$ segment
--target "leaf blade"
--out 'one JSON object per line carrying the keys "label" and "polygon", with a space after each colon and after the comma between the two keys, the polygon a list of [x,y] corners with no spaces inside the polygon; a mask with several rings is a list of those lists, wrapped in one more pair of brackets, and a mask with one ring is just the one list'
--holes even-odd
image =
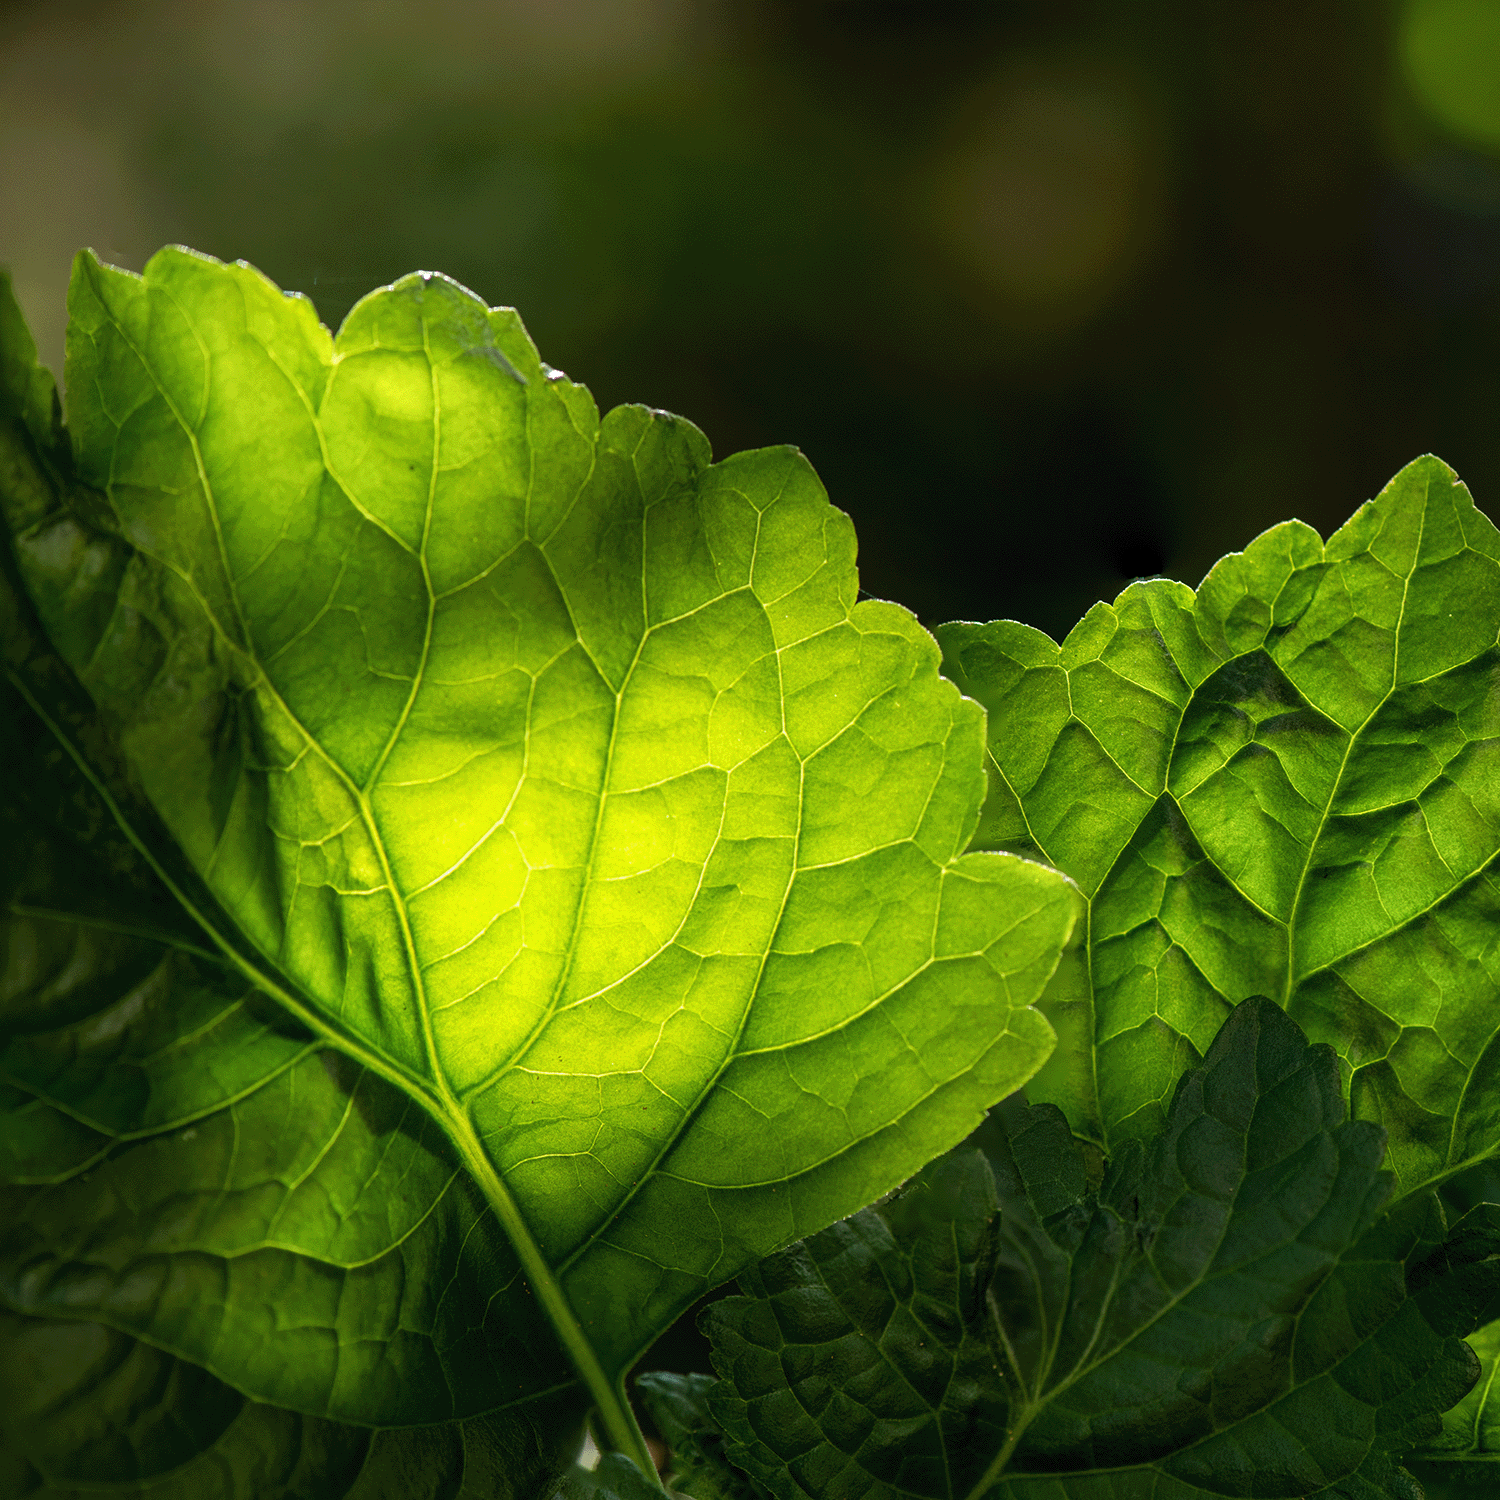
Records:
{"label": "leaf blade", "polygon": [[207,1373],[96,1324],[23,1318],[0,1312],[0,1348],[7,1352],[0,1379],[6,1400],[3,1422],[6,1493],[25,1494],[37,1500],[82,1500],[82,1496],[107,1496],[122,1500],[383,1500],[387,1497],[529,1500],[563,1469],[553,1441],[542,1429],[481,1417],[426,1428],[376,1429],[351,1426],[247,1400]]}
{"label": "leaf blade", "polygon": [[[1074,917],[1067,884],[1032,864],[960,853],[978,810],[980,715],[938,678],[931,638],[894,606],[856,603],[852,532],[799,454],[777,449],[710,465],[702,434],[667,415],[626,407],[599,419],[586,392],[541,365],[514,313],[490,309],[444,278],[412,277],[365,299],[332,342],[306,306],[244,268],[168,250],[138,279],[82,258],[74,278],[69,369],[77,479],[34,504],[7,495],[18,561],[49,634],[82,679],[171,839],[233,925],[218,933],[272,995],[436,1115],[513,1233],[532,1280],[567,1329],[592,1319],[603,1379],[625,1368],[679,1310],[745,1260],[859,1205],[958,1136],[1042,1061],[1052,1032],[1031,1009]],[[779,1180],[771,1182],[742,1141],[781,1116]],[[879,900],[866,930],[839,929],[851,890]],[[929,1022],[934,992],[956,996],[947,1028]]]}
{"label": "leaf blade", "polygon": [[1133,585],[1112,605],[1098,605],[1060,648],[1018,624],[942,626],[948,672],[988,705],[993,813],[978,837],[985,847],[1029,848],[1078,878],[1089,903],[1087,945],[1057,1006],[1074,1033],[1030,1092],[1061,1104],[1078,1128],[1105,1145],[1157,1128],[1176,1072],[1200,1056],[1230,1006],[1255,993],[1279,1000],[1313,1036],[1337,1047],[1357,1114],[1389,1129],[1392,1168],[1412,1193],[1496,1149],[1493,1002],[1499,980],[1482,937],[1493,917],[1493,859],[1500,847],[1488,682],[1500,617],[1500,537],[1447,467],[1428,457],[1410,465],[1326,544],[1298,521],[1275,528],[1213,569],[1195,594],[1162,580]]}
{"label": "leaf blade", "polygon": [[[1346,1119],[1331,1053],[1307,1042],[1276,1005],[1245,1002],[1174,1096],[1167,1130],[1144,1147],[1130,1143],[1100,1181],[1055,1108],[1012,1102],[984,1128],[981,1153],[954,1153],[928,1176],[979,1174],[990,1196],[928,1198],[931,1227],[921,1224],[921,1197],[893,1200],[764,1263],[748,1281],[747,1296],[714,1303],[708,1318],[721,1379],[708,1396],[733,1460],[783,1500],[840,1495],[939,1497],[1172,1494],[1389,1492],[1401,1451],[1463,1393],[1474,1372],[1462,1337],[1498,1289],[1493,1223],[1462,1225],[1434,1251],[1428,1202],[1378,1218],[1390,1184],[1381,1178],[1379,1131]],[[947,1317],[912,1317],[926,1302],[922,1263],[934,1255],[950,1285],[977,1276],[982,1297],[934,1298]],[[969,1466],[962,1473],[932,1461],[947,1432]]]}

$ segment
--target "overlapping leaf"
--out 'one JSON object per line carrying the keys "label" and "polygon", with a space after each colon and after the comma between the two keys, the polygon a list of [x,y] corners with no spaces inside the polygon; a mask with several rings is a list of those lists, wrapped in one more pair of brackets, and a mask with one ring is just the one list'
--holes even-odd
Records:
{"label": "overlapping leaf", "polygon": [[1325,545],[1308,526],[1289,521],[1215,566],[1197,592],[1161,579],[1137,584],[1090,611],[1060,647],[1036,630],[1010,622],[948,625],[939,632],[951,676],[988,706],[991,785],[978,846],[1031,851],[1075,877],[1087,901],[1086,935],[1046,1007],[1064,1040],[1029,1097],[1057,1102],[1078,1130],[1107,1147],[1158,1130],[1178,1072],[1201,1054],[1233,1004],[1255,994],[1278,1000],[1313,1037],[1338,1049],[1355,1115],[1385,1125],[1402,1193],[1416,1190],[1499,1146],[1500,892],[1493,869],[1500,835],[1500,536],[1445,465],[1429,457],[1412,464]]}
{"label": "overlapping leaf", "polygon": [[[368,1085],[309,1057],[284,1073],[370,1105],[366,1147],[273,1168],[240,1158],[196,1168],[245,1202],[280,1172],[338,1204],[326,1232],[345,1241],[371,1227],[342,1203],[399,1140],[413,1196],[359,1244],[361,1272],[413,1252],[415,1201],[433,1198],[443,1151],[397,1100],[419,1100],[535,1253],[608,1372],[617,1372],[702,1289],[766,1250],[864,1203],[969,1129],[985,1106],[1032,1075],[1053,1041],[1034,1009],[1073,918],[1066,884],[1035,863],[964,855],[981,796],[982,715],[938,678],[932,641],[895,606],[857,604],[852,533],[799,455],[778,449],[711,465],[700,433],[667,415],[623,407],[600,421],[587,392],[541,365],[513,313],[489,310],[445,279],[416,276],[365,299],[332,341],[303,300],[283,296],[251,270],[167,250],[138,279],[81,258],[70,301],[69,438],[58,433],[12,306],[1,342],[12,427],[0,488],[26,592],[168,838],[121,815],[154,859],[180,859],[208,893],[199,913],[236,964],[369,1070]],[[477,1219],[354,1313],[369,1367],[340,1362],[324,1384],[420,1403],[436,1382],[373,1375],[411,1297],[480,1333],[512,1273],[495,1258],[488,1289],[449,1284],[492,1227]],[[256,1341],[204,1323],[198,1290],[140,1298],[99,1276],[67,1282],[69,1315],[103,1317],[265,1394]],[[64,1261],[81,1212],[57,1190],[37,1242]],[[284,1235],[296,1212],[267,1201],[257,1233]],[[52,715],[47,684],[28,683],[38,709]],[[150,1178],[183,1191],[164,1158]],[[142,1215],[111,1252],[146,1233]],[[194,1160],[213,1164],[199,1124]],[[474,1198],[466,1177],[444,1201]]]}
{"label": "overlapping leaf", "polygon": [[73,1320],[22,1319],[0,1314],[0,1494],[32,1500],[535,1500],[559,1466],[552,1438],[528,1422],[494,1417],[390,1430],[352,1426],[248,1400],[202,1370],[101,1325]]}
{"label": "overlapping leaf", "polygon": [[916,1190],[768,1260],[743,1281],[751,1295],[715,1303],[708,1314],[721,1381],[708,1397],[735,1460],[782,1499],[1117,1500],[1138,1496],[1405,1494],[1398,1459],[1469,1386],[1475,1362],[1463,1340],[1500,1292],[1495,1215],[1482,1209],[1434,1248],[1431,1194],[1371,1227],[1389,1193],[1379,1128],[1346,1120],[1334,1054],[1306,1040],[1276,1005],[1244,1002],[1176,1093],[1161,1134],[1124,1147],[1093,1188],[1089,1158],[1051,1106],[1009,1105],[983,1137],[987,1151],[956,1153],[924,1174]]}
{"label": "overlapping leaf", "polygon": [[1500,1324],[1491,1324],[1468,1340],[1480,1361],[1481,1375],[1464,1399],[1444,1415],[1441,1434],[1414,1450],[1411,1467],[1433,1491],[1435,1500],[1451,1495],[1454,1500],[1480,1500],[1493,1493],[1500,1478],[1500,1352]]}
{"label": "overlapping leaf", "polygon": [[[11,685],[0,683],[0,758],[15,781],[0,814],[0,896],[0,1488],[0,1494],[55,1500],[84,1493],[170,1500],[468,1495],[532,1500],[581,1417],[583,1393],[521,1281],[513,1252],[433,1123],[389,1086],[315,1040],[200,945],[201,940],[52,734]],[[10,661],[62,691],[64,673],[27,627],[24,604],[0,585]],[[254,1402],[210,1371],[221,1371],[265,1398]],[[357,1422],[427,1422],[383,1432]],[[75,703],[75,726],[88,735],[88,706]],[[156,1348],[119,1328],[149,1329]]]}
{"label": "overlapping leaf", "polygon": [[636,1382],[636,1394],[653,1420],[670,1453],[670,1482],[673,1489],[693,1500],[768,1500],[769,1491],[728,1459],[723,1434],[709,1411],[708,1397],[716,1382],[707,1373],[680,1374],[656,1371],[642,1374]]}

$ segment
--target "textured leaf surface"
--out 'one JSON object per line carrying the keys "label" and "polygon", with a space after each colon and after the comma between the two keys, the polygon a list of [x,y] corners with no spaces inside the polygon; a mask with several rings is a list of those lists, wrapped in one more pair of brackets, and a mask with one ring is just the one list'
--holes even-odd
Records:
{"label": "textured leaf surface", "polygon": [[636,1379],[636,1395],[653,1419],[671,1454],[669,1477],[672,1489],[692,1500],[767,1500],[768,1490],[730,1461],[726,1452],[723,1434],[708,1407],[708,1396],[716,1381],[709,1375],[648,1372]]}
{"label": "textured leaf surface", "polygon": [[981,1135],[987,1150],[958,1152],[927,1171],[914,1191],[823,1232],[741,1279],[752,1295],[716,1302],[708,1314],[722,1381],[709,1398],[735,1460],[785,1500],[907,1497],[1114,1500],[1140,1496],[1405,1494],[1393,1454],[1430,1431],[1475,1375],[1463,1338],[1500,1288],[1494,1221],[1482,1210],[1433,1251],[1430,1195],[1370,1229],[1389,1191],[1378,1128],[1346,1119],[1333,1052],[1311,1045],[1274,1003],[1244,1002],[1176,1093],[1162,1134],[1124,1147],[1094,1188],[1089,1158],[1052,1106],[1007,1105]]}
{"label": "textured leaf surface", "polygon": [[[490,310],[446,279],[416,275],[363,301],[333,341],[302,299],[285,297],[250,269],[165,250],[136,278],[81,257],[70,298],[68,447],[46,424],[30,365],[8,350],[9,401],[39,459],[12,435],[3,499],[26,591],[190,874],[208,890],[214,935],[306,1021],[437,1117],[469,1166],[507,1195],[607,1370],[619,1371],[702,1290],[757,1255],[865,1203],[973,1127],[985,1107],[1035,1072],[1054,1038],[1034,1009],[1073,919],[1068,887],[1050,870],[1009,857],[963,855],[982,797],[982,714],[938,677],[936,647],[906,612],[857,598],[852,531],[797,453],[778,449],[711,464],[701,433],[668,415],[624,407],[600,420],[586,391],[540,364],[514,313]],[[420,1265],[408,1281],[478,1325],[441,1265]],[[196,1327],[193,1315],[135,1305],[133,1328],[149,1339]],[[183,1355],[206,1361],[223,1342],[206,1330],[183,1333]]]}
{"label": "textured leaf surface", "polygon": [[951,676],[988,706],[991,785],[978,845],[1029,851],[1074,876],[1087,900],[1086,935],[1046,1006],[1063,1040],[1029,1097],[1059,1103],[1078,1130],[1107,1146],[1159,1130],[1177,1074],[1204,1051],[1231,1006],[1252,994],[1271,998],[1339,1053],[1355,1115],[1384,1125],[1403,1193],[1488,1154],[1500,1143],[1495,1035],[1500,1025],[1500,890],[1492,867],[1500,842],[1500,536],[1445,465],[1428,457],[1411,465],[1325,544],[1299,521],[1277,527],[1214,567],[1197,592],[1163,579],[1140,583],[1090,612],[1061,645],[1015,622],[947,625],[939,632]]}
{"label": "textured leaf surface", "polygon": [[534,1500],[558,1468],[557,1457],[535,1426],[492,1417],[388,1431],[355,1427],[250,1401],[204,1371],[101,1325],[78,1321],[24,1319],[0,1312],[0,1494],[30,1500],[409,1500]]}
{"label": "textured leaf surface", "polygon": [[[27,1379],[44,1368],[52,1385],[107,1388],[91,1365],[135,1370],[122,1387],[134,1402],[157,1390],[161,1431],[197,1432],[181,1402],[247,1403],[228,1388],[91,1321],[70,1336],[64,1318],[96,1318],[193,1358],[242,1390],[310,1417],[433,1423],[507,1407],[524,1433],[581,1397],[537,1304],[524,1290],[514,1252],[434,1123],[397,1090],[310,1036],[196,941],[168,892],[120,833],[102,798],[15,689],[0,683],[0,757],[15,779],[0,814],[5,859],[0,880],[0,1305],[30,1316],[0,1323],[0,1365]],[[0,584],[9,662],[33,682],[52,676],[56,701],[65,701],[64,671],[28,627],[24,603]],[[280,1414],[245,1417],[311,1484],[319,1472],[295,1435],[333,1430]],[[49,1475],[72,1440],[38,1431],[57,1452],[38,1466]],[[369,1432],[339,1437],[340,1452],[367,1449]],[[75,702],[75,724],[87,731],[88,704]],[[95,1412],[107,1436],[109,1402]],[[503,1424],[485,1428],[492,1447]]]}

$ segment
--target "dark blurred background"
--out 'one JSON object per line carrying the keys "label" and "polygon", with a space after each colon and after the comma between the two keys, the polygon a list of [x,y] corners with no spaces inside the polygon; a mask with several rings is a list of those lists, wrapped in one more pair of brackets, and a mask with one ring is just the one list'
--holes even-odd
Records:
{"label": "dark blurred background", "polygon": [[519,306],[546,359],[591,385],[603,405],[638,399],[694,418],[722,452],[772,442],[799,443],[858,526],[867,591],[906,602],[926,620],[1013,615],[1058,632],[1134,575],[1164,572],[1194,582],[1215,557],[1290,514],[1329,530],[1419,451],[1436,450],[1500,513],[1500,8],[1495,0],[715,0],[46,0],[0,0],[0,247],[50,360],[60,359],[67,260],[82,243],[131,268],[168,240],[251,261],[284,286],[307,292],[331,325],[368,288],[416,267],[448,271],[492,302]]}

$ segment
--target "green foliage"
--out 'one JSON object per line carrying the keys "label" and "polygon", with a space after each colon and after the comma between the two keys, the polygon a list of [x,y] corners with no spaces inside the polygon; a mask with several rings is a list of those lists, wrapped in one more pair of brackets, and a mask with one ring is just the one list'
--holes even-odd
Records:
{"label": "green foliage", "polygon": [[988,706],[991,790],[978,843],[1030,851],[1075,877],[1087,903],[1086,935],[1046,1007],[1064,1040],[1029,1098],[1057,1102],[1080,1132],[1106,1148],[1159,1131],[1178,1074],[1199,1058],[1233,1005],[1254,994],[1272,998],[1339,1055],[1355,1117],[1383,1124],[1400,1193],[1411,1193],[1491,1153],[1500,1139],[1500,947],[1494,942],[1500,895],[1490,864],[1500,847],[1500,707],[1495,688],[1500,628],[1500,536],[1444,464],[1419,459],[1324,544],[1306,525],[1289,521],[1216,565],[1198,590],[1153,579],[1090,611],[1061,646],[1022,624],[948,625],[939,632],[952,676]]}
{"label": "green foliage", "polygon": [[16,1337],[76,1349],[62,1323],[97,1329],[121,1362],[158,1360],[165,1402],[218,1414],[177,1423],[181,1462],[262,1419],[343,1436],[274,1440],[329,1493],[359,1443],[438,1488],[455,1453],[494,1451],[522,1493],[592,1401],[611,1445],[646,1460],[619,1386],[632,1361],[699,1295],[766,1252],[859,1208],[960,1138],[1045,1061],[1055,1038],[1035,1009],[1075,918],[1060,875],[1014,856],[965,852],[983,798],[983,714],[940,678],[933,640],[897,606],[857,600],[852,528],[792,449],[711,461],[703,435],[682,420],[634,406],[599,417],[586,391],[540,363],[514,312],[489,309],[445,278],[414,275],[360,302],[336,337],[252,270],[169,249],[138,278],[80,256],[70,297],[67,428],[6,287],[0,297],[0,501],[10,537],[6,587],[7,881],[0,1295]]}
{"label": "green foliage", "polygon": [[692,1500],[767,1500],[768,1492],[754,1478],[731,1463],[726,1452],[723,1435],[709,1410],[708,1397],[716,1382],[708,1374],[676,1374],[648,1371],[637,1381],[636,1392],[669,1447],[671,1458],[671,1482],[673,1489]]}
{"label": "green foliage", "polygon": [[25,1319],[0,1311],[0,1344],[7,1352],[0,1374],[0,1494],[36,1500],[392,1500],[531,1500],[558,1465],[535,1428],[492,1417],[391,1431],[349,1425],[249,1400],[205,1371],[100,1324],[68,1319]]}
{"label": "green foliage", "polygon": [[[671,1449],[666,1483],[691,1500],[1176,1500],[1223,1494],[1414,1498],[1410,1465],[1457,1495],[1488,1484],[1500,1290],[1500,886],[1500,536],[1436,459],[1414,463],[1328,542],[1292,521],[1217,565],[1198,590],[1153,579],[1092,610],[1061,646],[1018,623],[944,626],[941,648],[898,606],[858,599],[851,528],[793,449],[711,458],[691,424],[639,407],[598,414],[586,390],[541,363],[516,317],[426,273],[371,294],[334,336],[252,270],[171,249],[136,277],[79,257],[70,302],[67,422],[6,286],[0,288],[0,558],[3,970],[0,986],[0,1498],[638,1500],[663,1491],[624,1392],[638,1356],[707,1288],[742,1279],[706,1316],[720,1376],[643,1374],[635,1391]],[[592,1471],[574,1464],[586,1417],[607,1452]]]}
{"label": "green foliage", "polygon": [[1186,1074],[1157,1136],[1125,1147],[1094,1187],[1087,1155],[1055,1108],[1012,1102],[985,1127],[982,1151],[957,1153],[925,1172],[911,1191],[766,1261],[742,1281],[750,1295],[716,1303],[709,1314],[722,1381],[709,1398],[734,1458],[781,1497],[1008,1497],[1254,1494],[1311,1495],[1348,1482],[1377,1494],[1394,1474],[1391,1459],[1473,1380],[1473,1357],[1461,1338],[1500,1292],[1500,1223],[1485,1209],[1436,1249],[1422,1240],[1423,1216],[1373,1226],[1389,1192],[1378,1128],[1346,1119],[1332,1050],[1311,1045],[1273,1002],[1252,999],[1235,1008],[1201,1065]]}

